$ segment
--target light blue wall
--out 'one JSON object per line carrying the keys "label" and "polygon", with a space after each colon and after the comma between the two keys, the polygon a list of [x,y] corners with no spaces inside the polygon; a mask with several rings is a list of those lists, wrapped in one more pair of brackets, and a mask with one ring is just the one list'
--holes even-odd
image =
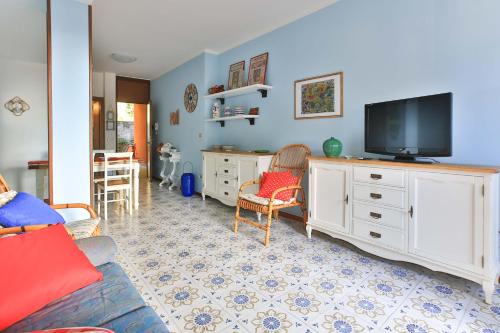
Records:
{"label": "light blue wall", "polygon": [[90,203],[90,168],[89,105],[89,56],[88,33],[88,6],[74,0],[51,0],[52,72],[52,108],[53,168],[53,203],[69,203],[73,202]]}
{"label": "light blue wall", "polygon": [[[233,105],[260,106],[261,116],[252,127],[246,122],[226,122],[226,127],[221,129],[217,123],[206,124],[206,132],[213,142],[239,145],[242,149],[268,148],[274,150],[290,143],[304,143],[310,145],[315,154],[321,154],[321,143],[330,136],[338,137],[344,144],[344,154],[356,155],[364,154],[364,104],[369,103],[452,91],[454,95],[453,132],[453,157],[440,160],[461,163],[500,165],[500,148],[498,137],[500,128],[500,28],[500,0],[342,0],[322,10],[221,54],[213,61],[212,78],[207,78],[207,84],[227,84],[228,65],[246,59],[246,69],[250,58],[263,52],[269,52],[267,83],[274,87],[267,100],[252,95],[226,101]],[[293,88],[295,80],[339,71],[344,71],[344,118],[293,120],[294,103]],[[197,62],[189,62],[153,83],[153,103],[160,94],[173,94],[180,100],[183,94],[162,83],[167,78],[176,75],[185,83],[190,80],[189,75],[198,77],[202,73]],[[170,108],[161,107],[156,111],[167,120],[169,112],[175,109],[173,104]],[[191,122],[182,128],[195,130],[200,124]],[[201,143],[195,139],[183,145],[199,147]],[[211,103],[207,102],[206,115]]]}
{"label": "light blue wall", "polygon": [[[196,177],[196,190],[201,192],[201,155],[200,150],[215,141],[214,133],[207,134],[207,127],[204,120],[208,115],[207,102],[203,97],[208,88],[207,83],[214,71],[216,63],[215,55],[205,53],[190,60],[184,64],[153,81],[151,87],[151,95],[153,115],[153,122],[157,121],[159,125],[159,133],[154,138],[154,147],[160,142],[170,142],[182,152],[183,161],[180,165],[181,170],[184,162],[189,161],[193,164]],[[184,90],[189,83],[194,83],[197,88],[199,97],[197,107],[194,112],[188,113],[184,106]],[[170,113],[176,111],[177,108],[180,112],[180,122],[177,126],[170,125]],[[158,155],[154,155],[154,175],[158,178],[161,167]],[[190,167],[186,166],[186,171],[190,171]]]}

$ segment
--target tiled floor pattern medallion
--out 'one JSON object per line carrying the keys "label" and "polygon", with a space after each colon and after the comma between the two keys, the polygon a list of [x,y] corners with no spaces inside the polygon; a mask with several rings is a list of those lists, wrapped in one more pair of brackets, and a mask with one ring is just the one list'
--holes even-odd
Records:
{"label": "tiled floor pattern medallion", "polygon": [[481,286],[468,281],[428,270],[419,266],[386,260],[368,254],[316,231],[311,241],[306,238],[304,227],[297,223],[283,220],[273,224],[271,244],[267,249],[262,244],[264,232],[241,224],[238,238],[233,235],[232,228],[234,209],[210,199],[204,202],[197,196],[185,198],[178,193],[158,188],[157,183],[141,185],[140,210],[130,216],[117,207],[113,210],[103,229],[114,238],[119,247],[119,261],[146,300],[161,316],[173,332],[333,332],[344,333],[367,332],[463,332],[500,333],[500,286],[497,287],[493,305],[484,304]]}

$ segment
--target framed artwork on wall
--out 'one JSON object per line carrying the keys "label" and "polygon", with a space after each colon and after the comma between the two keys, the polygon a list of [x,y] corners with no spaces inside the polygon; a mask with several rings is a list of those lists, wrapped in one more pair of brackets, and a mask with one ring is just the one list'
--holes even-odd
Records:
{"label": "framed artwork on wall", "polygon": [[110,110],[106,112],[106,117],[108,121],[113,121],[114,119],[114,112],[111,110]]}
{"label": "framed artwork on wall", "polygon": [[343,117],[343,72],[338,72],[330,74],[308,78],[295,81],[294,93],[295,98],[294,119],[304,119],[324,117]]}
{"label": "framed artwork on wall", "polygon": [[112,131],[115,130],[115,122],[113,121],[108,121],[110,120],[106,121],[106,130]]}
{"label": "framed artwork on wall", "polygon": [[267,67],[268,61],[268,52],[259,55],[254,57],[250,59],[248,78],[247,85],[259,84],[265,84]]}
{"label": "framed artwork on wall", "polygon": [[240,62],[230,65],[229,71],[228,86],[228,90],[239,88],[244,86],[245,65],[245,61],[240,61]]}

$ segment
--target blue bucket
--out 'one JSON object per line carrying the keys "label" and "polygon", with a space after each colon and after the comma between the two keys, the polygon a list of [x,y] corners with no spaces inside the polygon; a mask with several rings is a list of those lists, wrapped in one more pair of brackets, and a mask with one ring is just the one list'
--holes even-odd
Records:
{"label": "blue bucket", "polygon": [[183,173],[181,177],[181,191],[183,195],[183,196],[188,197],[192,196],[194,194],[195,184],[195,177],[193,173],[192,172],[188,173],[184,172],[185,166],[188,163],[189,163],[191,167],[191,171],[193,171],[193,166],[191,162],[186,162],[183,165]]}

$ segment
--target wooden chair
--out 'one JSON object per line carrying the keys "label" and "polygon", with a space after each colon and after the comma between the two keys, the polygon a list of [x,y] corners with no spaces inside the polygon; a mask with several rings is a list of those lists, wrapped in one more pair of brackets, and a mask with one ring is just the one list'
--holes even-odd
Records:
{"label": "wooden chair", "polygon": [[[132,199],[131,195],[132,191],[132,162],[133,152],[126,152],[122,153],[104,153],[104,182],[97,183],[98,191],[98,214],[100,215],[101,202],[104,206],[104,219],[107,219],[107,207],[109,202],[114,202],[125,201],[130,214],[132,214]],[[116,198],[109,200],[108,195],[110,193],[115,193],[117,192],[121,194],[125,191],[125,195],[120,195]]]}
{"label": "wooden chair", "polygon": [[[294,176],[298,177],[298,182],[294,185],[281,188],[274,191],[270,199],[264,199],[251,194],[244,193],[244,189],[260,183],[260,180],[252,180],[242,184],[239,191],[235,216],[234,227],[235,235],[238,231],[238,225],[240,221],[265,231],[266,233],[264,244],[267,247],[269,243],[271,225],[273,216],[278,220],[279,210],[292,207],[300,207],[303,214],[303,222],[307,224],[307,210],[305,194],[301,184],[302,179],[307,168],[308,163],[307,159],[311,154],[310,148],[301,144],[295,144],[286,146],[276,153],[272,160],[270,168],[270,172],[291,171]],[[240,209],[250,210],[256,212],[259,219],[261,214],[267,214],[267,223],[263,224],[253,221],[240,215]],[[275,199],[277,194],[287,190],[294,190],[293,195],[291,200],[286,202]],[[299,198],[299,191],[300,193],[300,201]]]}
{"label": "wooden chair", "polygon": [[[0,237],[4,235],[11,234],[16,234],[22,232],[38,230],[47,227],[51,224],[41,224],[39,225],[33,225],[21,227],[4,228],[0,228]],[[60,204],[50,205],[50,207],[56,210],[61,209],[71,209],[75,208],[82,209],[86,210],[89,214],[91,219],[96,219],[97,215],[93,209],[93,208],[88,205],[79,203],[74,203],[70,204]],[[5,180],[0,174],[0,193],[6,192],[10,190],[9,185]],[[97,236],[102,233],[98,225],[93,232],[91,236]]]}

